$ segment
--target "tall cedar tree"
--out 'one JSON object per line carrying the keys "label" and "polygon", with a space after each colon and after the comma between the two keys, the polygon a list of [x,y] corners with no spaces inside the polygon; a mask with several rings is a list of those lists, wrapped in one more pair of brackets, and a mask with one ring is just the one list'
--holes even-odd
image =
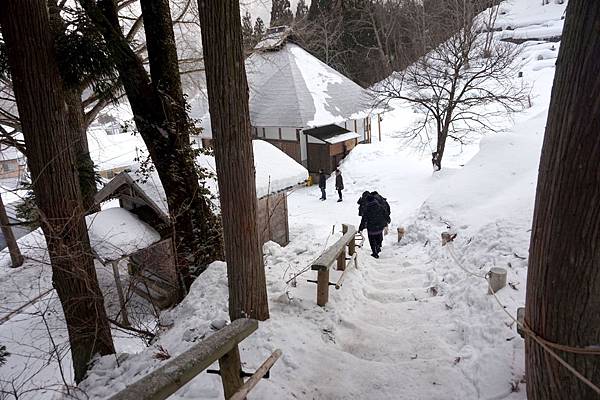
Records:
{"label": "tall cedar tree", "polygon": [[[578,348],[596,348],[600,342],[600,101],[600,1],[570,0],[567,7],[565,22],[555,76],[540,164],[529,260],[525,322],[537,334],[548,341]],[[597,399],[598,395],[548,354],[530,338],[526,339],[526,371],[528,400]],[[600,357],[555,350],[561,357],[596,385],[600,387]]]}
{"label": "tall cedar tree", "polygon": [[272,0],[272,4],[270,24],[271,27],[287,25],[291,25],[293,21],[293,14],[290,8],[290,4],[289,0]]}
{"label": "tall cedar tree", "polygon": [[76,382],[80,382],[84,377],[90,361],[98,354],[105,355],[115,353],[111,333],[95,271],[88,238],[74,152],[69,143],[71,137],[67,101],[57,65],[45,2],[36,0],[2,0],[0,4],[0,24],[7,48],[8,62],[13,81],[13,87],[28,153],[27,161],[32,177],[34,194],[43,219],[42,228],[46,238],[53,273],[52,280],[62,305],[68,330]]}
{"label": "tall cedar tree", "polygon": [[210,113],[215,141],[214,146],[222,215],[229,290],[229,312],[232,320],[244,317],[266,320],[269,316],[264,266],[256,219],[256,198],[255,175],[248,103],[248,87],[245,70],[238,0],[198,0]]}
{"label": "tall cedar tree", "polygon": [[220,225],[201,189],[189,137],[192,127],[186,112],[186,105],[182,90],[175,42],[168,0],[140,0],[144,23],[151,79],[150,80],[141,60],[134,52],[120,30],[115,0],[81,0],[82,5],[93,22],[102,34],[113,57],[134,115],[136,126],[147,147],[166,194],[169,211],[174,224],[178,271],[183,280],[180,299],[192,283],[191,268],[195,266],[205,266],[216,259],[223,259],[223,252]]}

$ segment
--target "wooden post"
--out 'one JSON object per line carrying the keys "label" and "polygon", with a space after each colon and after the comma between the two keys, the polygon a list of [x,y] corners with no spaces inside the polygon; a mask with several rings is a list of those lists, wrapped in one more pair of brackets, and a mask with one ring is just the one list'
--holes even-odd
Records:
{"label": "wooden post", "polygon": [[23,264],[24,260],[19,248],[11,227],[2,198],[0,197],[0,220],[1,230],[6,242],[10,255],[12,263],[13,268],[19,267]]}
{"label": "wooden post", "polygon": [[317,304],[320,306],[325,306],[328,301],[329,289],[329,268],[324,270],[318,270],[317,281]]}
{"label": "wooden post", "polygon": [[219,362],[221,378],[224,391],[225,399],[230,399],[242,386],[244,382],[241,376],[241,363],[238,345],[235,345],[232,350],[219,359]]}
{"label": "wooden post", "polygon": [[490,270],[488,279],[489,281],[489,285],[488,294],[496,293],[499,290],[506,286],[507,278],[507,273],[506,269],[497,267],[492,267]]}
{"label": "wooden post", "polygon": [[378,128],[379,139],[380,143],[382,141],[381,132],[381,119],[380,114],[377,114]]}
{"label": "wooden post", "polygon": [[122,320],[122,324],[125,326],[130,326],[130,323],[128,319],[128,315],[126,307],[125,298],[118,268],[118,260],[116,261],[112,261],[111,263],[115,280],[119,301],[121,310]]}
{"label": "wooden post", "polygon": [[340,254],[337,259],[337,269],[338,271],[342,271],[345,270],[346,264],[346,256],[345,247],[342,252]]}

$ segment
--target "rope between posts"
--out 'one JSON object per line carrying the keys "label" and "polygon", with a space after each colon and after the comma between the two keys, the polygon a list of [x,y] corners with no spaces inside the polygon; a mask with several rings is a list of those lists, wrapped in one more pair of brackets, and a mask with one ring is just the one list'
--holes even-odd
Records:
{"label": "rope between posts", "polygon": [[600,388],[592,382],[556,353],[552,348],[562,351],[578,354],[589,355],[600,355],[600,349],[582,348],[573,347],[551,342],[543,338],[534,332],[526,323],[522,323],[510,313],[506,309],[504,305],[498,297],[492,287],[488,278],[488,273],[484,276],[471,272],[460,263],[455,255],[452,242],[448,242],[446,246],[451,257],[455,262],[458,267],[470,275],[480,278],[485,279],[488,285],[490,292],[504,313],[515,323],[520,326],[524,333],[526,334],[538,344],[551,356],[555,359],[575,376],[583,382],[595,392],[600,395]]}

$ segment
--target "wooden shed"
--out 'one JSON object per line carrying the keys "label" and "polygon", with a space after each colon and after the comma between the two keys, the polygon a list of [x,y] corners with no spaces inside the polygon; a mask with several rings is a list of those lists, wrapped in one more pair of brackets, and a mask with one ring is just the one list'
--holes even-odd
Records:
{"label": "wooden shed", "polygon": [[308,170],[312,173],[316,173],[321,169],[327,174],[331,174],[337,167],[341,161],[357,144],[359,139],[359,135],[337,125],[332,124],[321,127],[303,130],[303,134],[307,136],[307,156]]}

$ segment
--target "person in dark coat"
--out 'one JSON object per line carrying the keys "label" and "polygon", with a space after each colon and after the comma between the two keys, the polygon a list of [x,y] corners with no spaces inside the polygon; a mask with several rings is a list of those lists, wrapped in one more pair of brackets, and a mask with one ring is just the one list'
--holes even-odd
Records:
{"label": "person in dark coat", "polygon": [[388,223],[388,216],[385,208],[371,193],[365,198],[364,210],[359,230],[360,231],[367,229],[369,242],[372,251],[371,255],[375,258],[379,258],[379,253],[380,253],[383,240],[383,232],[385,227]]}
{"label": "person in dark coat", "polygon": [[327,177],[323,169],[319,169],[319,187],[321,191],[321,196],[320,200],[326,200],[326,190],[325,192],[326,187],[326,183]]}
{"label": "person in dark coat", "polygon": [[366,198],[370,193],[369,191],[365,191],[358,200],[357,203],[359,207],[358,215],[361,216],[363,216],[366,202]]}
{"label": "person in dark coat", "polygon": [[342,201],[342,191],[344,188],[343,178],[340,170],[338,169],[337,168],[335,172],[336,176],[335,187],[338,192],[339,198],[337,201],[340,202]]}

